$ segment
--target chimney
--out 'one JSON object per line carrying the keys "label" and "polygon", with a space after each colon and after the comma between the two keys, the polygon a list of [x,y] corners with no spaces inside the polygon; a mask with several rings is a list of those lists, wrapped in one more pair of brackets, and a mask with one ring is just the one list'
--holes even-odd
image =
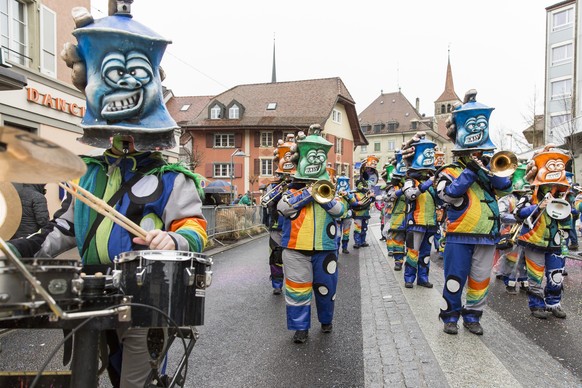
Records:
{"label": "chimney", "polygon": [[417,96],[416,101],[415,108],[418,113],[419,111],[419,99]]}

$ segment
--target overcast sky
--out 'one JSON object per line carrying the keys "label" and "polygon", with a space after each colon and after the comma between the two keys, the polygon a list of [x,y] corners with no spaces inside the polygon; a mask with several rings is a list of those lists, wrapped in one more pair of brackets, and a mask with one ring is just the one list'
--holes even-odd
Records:
{"label": "overcast sky", "polygon": [[[341,77],[355,101],[358,113],[365,109],[382,92],[401,91],[412,104],[420,97],[420,113],[434,114],[434,102],[444,90],[448,51],[449,47],[456,93],[462,98],[467,89],[476,88],[478,101],[496,108],[491,117],[491,129],[495,140],[497,133],[520,132],[527,126],[524,116],[532,118],[536,99],[536,113],[543,113],[546,7],[558,2],[543,0],[489,0],[485,1],[417,0],[309,0],[283,2],[271,0],[236,0],[210,1],[175,0],[135,0],[132,7],[133,18],[174,42],[167,49],[162,65],[167,74],[164,84],[178,96],[197,95],[216,95],[236,85],[271,82],[273,39],[275,35],[277,78],[278,82],[334,77]],[[96,19],[107,15],[107,0],[92,0],[92,14]]]}

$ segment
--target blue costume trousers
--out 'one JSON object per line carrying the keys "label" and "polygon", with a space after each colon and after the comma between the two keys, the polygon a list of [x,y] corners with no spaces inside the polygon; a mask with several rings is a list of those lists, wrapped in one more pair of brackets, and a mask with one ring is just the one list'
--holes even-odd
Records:
{"label": "blue costume trousers", "polygon": [[408,283],[414,283],[418,274],[418,284],[428,283],[429,279],[430,258],[431,246],[429,239],[434,234],[427,232],[408,231],[406,235],[406,247],[407,245],[405,264],[404,277],[404,281]]}

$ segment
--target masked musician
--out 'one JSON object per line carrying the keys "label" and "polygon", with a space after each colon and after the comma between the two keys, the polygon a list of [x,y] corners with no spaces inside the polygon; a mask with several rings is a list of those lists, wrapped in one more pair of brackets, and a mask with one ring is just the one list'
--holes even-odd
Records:
{"label": "masked musician", "polygon": [[354,231],[353,235],[354,239],[354,249],[370,246],[366,241],[367,237],[368,224],[370,217],[370,207],[374,200],[374,194],[372,190],[373,186],[377,183],[379,178],[376,167],[379,160],[376,156],[370,155],[362,165],[360,169],[360,177],[355,184],[357,188],[350,199],[350,205],[353,213],[354,225]]}
{"label": "masked musician", "polygon": [[521,290],[527,291],[529,287],[525,265],[525,261],[522,248],[517,245],[516,237],[521,225],[514,216],[514,212],[520,200],[529,193],[530,187],[525,178],[525,164],[518,166],[512,177],[512,192],[498,200],[500,214],[501,228],[501,237],[500,241],[497,245],[496,254],[498,260],[495,266],[495,271],[505,284],[507,293],[512,294],[516,294],[518,284]]}
{"label": "masked musician", "polygon": [[293,134],[288,134],[285,142],[279,138],[277,149],[274,150],[275,162],[278,167],[275,172],[278,179],[267,186],[265,194],[261,199],[262,205],[267,207],[270,214],[272,215],[270,225],[268,226],[270,235],[269,242],[269,256],[270,278],[274,295],[281,295],[284,281],[282,255],[283,249],[281,245],[282,233],[282,217],[277,211],[277,205],[282,195],[286,188],[290,176],[296,172],[295,165],[292,159],[292,154],[291,150],[294,145],[295,141]]}
{"label": "masked musician", "polygon": [[[118,1],[118,13],[94,22],[89,12],[75,12],[77,27],[73,33],[79,42],[78,46],[68,45],[62,55],[68,66],[74,68],[73,84],[86,93],[87,110],[81,124],[84,134],[80,141],[91,146],[109,149],[98,157],[86,157],[87,171],[78,184],[148,231],[145,239],[138,238],[78,200],[67,195],[54,219],[37,233],[26,238],[10,241],[21,257],[53,257],[76,246],[79,250],[86,273],[94,273],[95,269],[111,266],[114,258],[120,253],[145,249],[201,252],[207,243],[206,224],[201,211],[199,176],[178,165],[165,163],[161,153],[150,151],[174,148],[174,130],[179,128],[166,110],[163,100],[159,63],[168,42],[156,34],[149,36],[144,32],[151,30],[126,16],[128,5]],[[143,387],[151,370],[149,353],[147,347],[147,328],[131,328],[120,334],[121,343],[110,342],[113,348],[123,349],[121,365],[110,364],[109,372],[114,386],[129,387]],[[129,93],[138,93],[140,97],[132,102],[127,102]],[[130,34],[126,29],[144,31],[143,35]]]}
{"label": "masked musician", "polygon": [[[436,215],[437,229],[433,237],[433,245],[435,250],[437,254],[438,259],[443,259],[444,245],[445,240],[446,220],[446,212],[447,204],[442,201],[437,195],[436,197]],[[435,161],[434,166],[436,170],[440,168],[445,165],[445,153],[435,146]]]}
{"label": "masked musician", "polygon": [[331,333],[338,277],[337,268],[337,245],[336,238],[337,228],[336,219],[341,218],[347,210],[343,202],[335,199],[334,187],[331,183],[326,168],[327,154],[332,144],[322,137],[321,128],[317,123],[309,127],[309,135],[298,134],[296,148],[297,171],[289,187],[276,207],[283,217],[282,232],[283,259],[285,271],[285,294],[288,330],[295,330],[293,341],[297,343],[303,343],[307,340],[311,322],[311,300],[314,292],[317,312],[322,332]]}
{"label": "masked musician", "polygon": [[406,179],[402,190],[406,198],[407,209],[406,230],[406,252],[404,274],[405,288],[412,288],[416,280],[418,286],[429,288],[434,286],[429,280],[430,259],[431,247],[430,239],[436,232],[436,193],[433,186],[435,143],[425,139],[425,133],[419,132],[402,149],[403,157],[407,164]]}
{"label": "masked musician", "polygon": [[[463,324],[472,334],[483,335],[483,329],[480,322],[487,296],[495,246],[499,238],[499,211],[495,195],[505,195],[511,188],[511,181],[507,178],[492,175],[487,168],[488,161],[481,155],[496,148],[489,138],[489,119],[492,109],[476,101],[476,91],[472,90],[465,95],[464,104],[456,106],[452,113],[452,119],[447,120],[448,136],[456,143],[453,152],[458,159],[453,163],[446,165],[436,172],[435,180],[438,196],[448,205],[447,218],[446,243],[444,253],[444,266],[445,284],[443,292],[444,305],[441,309],[439,316],[444,323],[444,332],[448,334],[458,334],[458,317],[463,316]],[[462,304],[462,294],[467,283],[466,303]]]}
{"label": "masked musician", "polygon": [[[528,166],[526,178],[533,179],[531,183],[534,187],[533,196],[521,199],[515,211],[515,217],[523,224],[518,241],[519,246],[523,246],[529,283],[528,304],[533,316],[540,319],[547,319],[549,313],[558,318],[566,318],[567,314],[561,307],[561,302],[563,291],[563,274],[567,249],[568,233],[571,227],[571,208],[564,198],[569,188],[565,173],[565,167],[570,159],[569,155],[550,144],[545,147],[543,151],[533,156]],[[544,276],[546,281],[545,287],[542,287]]]}
{"label": "masked musician", "polygon": [[341,239],[340,244],[342,254],[349,254],[348,245],[349,244],[350,232],[353,220],[352,219],[352,211],[349,204],[353,195],[350,188],[350,181],[348,177],[343,174],[338,177],[336,185],[336,192],[339,197],[345,201],[345,205],[348,210],[345,213],[338,221],[339,229],[338,235]]}
{"label": "masked musician", "polygon": [[403,160],[401,151],[397,151],[393,162],[395,167],[388,185],[384,199],[391,213],[389,221],[385,228],[386,232],[386,245],[388,253],[388,257],[394,259],[394,271],[401,271],[403,266],[405,250],[406,204],[405,197],[402,190],[407,168]]}

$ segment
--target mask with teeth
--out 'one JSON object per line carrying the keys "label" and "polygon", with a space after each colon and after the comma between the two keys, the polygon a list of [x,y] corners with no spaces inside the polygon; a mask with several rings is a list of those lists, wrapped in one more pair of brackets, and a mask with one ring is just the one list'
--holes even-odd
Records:
{"label": "mask with teeth", "polygon": [[130,14],[118,14],[96,20],[72,31],[78,42],[78,53],[87,68],[87,85],[85,89],[87,108],[81,124],[85,134],[79,141],[96,147],[109,148],[112,137],[129,135],[134,139],[136,149],[140,151],[172,148],[175,144],[174,131],[178,127],[168,112],[163,101],[162,89],[159,65],[166,47],[170,42],[140,23],[133,21]]}
{"label": "mask with teeth", "polygon": [[309,133],[304,139],[296,141],[299,154],[299,159],[296,172],[294,176],[296,179],[317,180],[329,180],[329,175],[326,169],[327,163],[327,153],[333,144],[323,138],[321,134],[321,127],[315,123],[309,129]]}
{"label": "mask with teeth", "polygon": [[476,91],[470,100],[457,108],[452,113],[452,117],[456,127],[456,133],[455,148],[451,151],[456,152],[474,150],[492,150],[496,148],[490,139],[489,134],[489,120],[491,113],[494,109],[476,101]]}

